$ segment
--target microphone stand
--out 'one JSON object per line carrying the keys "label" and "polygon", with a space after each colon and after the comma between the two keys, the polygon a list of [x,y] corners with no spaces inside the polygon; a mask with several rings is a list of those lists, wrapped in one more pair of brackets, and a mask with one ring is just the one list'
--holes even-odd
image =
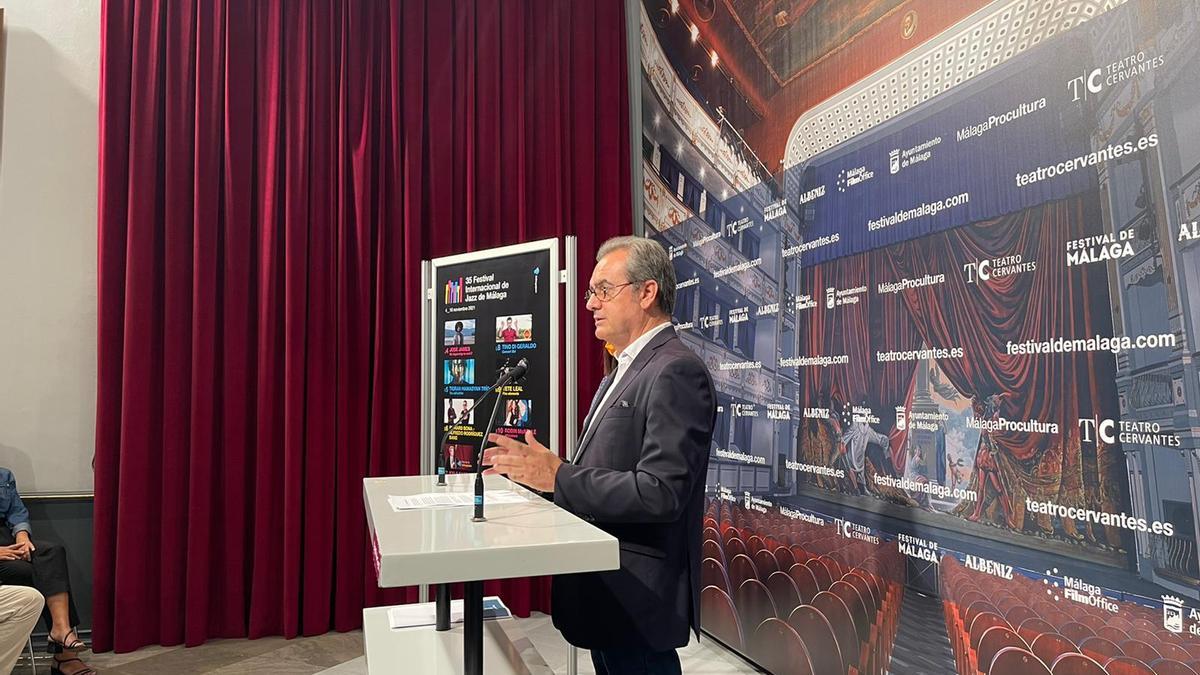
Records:
{"label": "microphone stand", "polygon": [[476,473],[474,487],[474,513],[471,521],[477,523],[486,521],[484,514],[484,482],[482,473],[483,457],[483,449],[488,437],[495,425],[496,417],[503,399],[502,395],[498,393],[481,443],[478,456],[476,458]]}
{"label": "microphone stand", "polygon": [[[456,419],[443,435],[435,449],[435,462],[437,477],[436,487],[443,487],[447,486],[446,479],[447,469],[445,465],[444,448],[449,435],[462,424],[468,420],[471,412],[488,396],[499,388],[509,383],[515,378],[510,377],[513,368],[505,367],[502,372],[502,376],[471,404],[466,411],[460,411]],[[486,433],[483,440],[486,442]]]}
{"label": "microphone stand", "polygon": [[[518,381],[524,377],[525,362],[523,358],[516,368],[505,367],[501,377],[467,408],[466,413],[460,413],[458,420],[444,434],[436,449],[437,454],[438,486],[446,486],[445,477],[446,472],[443,448],[450,433],[459,425],[466,421],[469,415],[487,396],[514,381]],[[494,424],[502,397],[498,395],[480,446],[479,452],[475,459],[476,466],[475,491],[475,523],[486,520],[483,516],[483,497],[482,456],[483,448]],[[437,585],[435,592],[436,624],[434,628],[438,631],[446,631],[450,629],[450,584],[443,583]],[[514,378],[514,370],[522,371]],[[481,593],[482,584],[479,589]]]}

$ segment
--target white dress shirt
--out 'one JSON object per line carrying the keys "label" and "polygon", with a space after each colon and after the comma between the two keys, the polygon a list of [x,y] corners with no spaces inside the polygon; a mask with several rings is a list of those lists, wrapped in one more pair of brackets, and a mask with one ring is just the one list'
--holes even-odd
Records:
{"label": "white dress shirt", "polygon": [[[605,392],[604,396],[596,407],[592,418],[589,422],[589,428],[594,423],[634,360],[655,335],[673,324],[669,321],[665,321],[653,327],[637,338],[616,356],[617,364],[613,374],[612,383]],[[583,429],[585,436],[588,429]]]}

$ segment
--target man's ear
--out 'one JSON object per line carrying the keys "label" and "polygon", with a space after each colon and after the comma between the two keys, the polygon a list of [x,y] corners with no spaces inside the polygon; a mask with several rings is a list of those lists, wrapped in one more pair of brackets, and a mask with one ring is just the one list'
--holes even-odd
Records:
{"label": "man's ear", "polygon": [[639,303],[643,309],[648,309],[654,306],[657,302],[657,296],[659,289],[656,281],[652,280],[643,281],[639,299]]}

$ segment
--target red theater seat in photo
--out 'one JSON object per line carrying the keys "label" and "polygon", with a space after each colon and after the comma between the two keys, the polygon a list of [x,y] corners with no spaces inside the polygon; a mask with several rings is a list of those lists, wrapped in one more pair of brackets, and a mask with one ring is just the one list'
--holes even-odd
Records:
{"label": "red theater seat in photo", "polygon": [[976,650],[976,660],[979,673],[989,673],[991,665],[993,659],[1000,650],[1007,647],[1016,647],[1027,649],[1027,644],[1016,633],[1006,626],[995,626],[984,632]]}
{"label": "red theater seat in photo", "polygon": [[1072,641],[1061,635],[1053,633],[1045,633],[1035,637],[1030,646],[1032,653],[1040,659],[1044,664],[1053,664],[1058,657],[1064,654],[1077,652],[1077,647]]}
{"label": "red theater seat in photo", "polygon": [[713,527],[705,527],[702,533],[702,540],[711,540],[715,542],[720,546],[724,541],[718,530]]}
{"label": "red theater seat in photo", "polygon": [[1094,632],[1107,625],[1107,621],[1100,617],[1088,614],[1086,615],[1079,616],[1076,620],[1092,629]]}
{"label": "red theater seat in photo", "polygon": [[1038,658],[1028,651],[1019,647],[1005,647],[999,651],[992,660],[989,675],[1050,675],[1050,670]]}
{"label": "red theater seat in photo", "polygon": [[720,546],[716,541],[705,539],[702,544],[701,553],[702,559],[708,558],[712,558],[720,562],[723,566],[726,562],[723,551]]}
{"label": "red theater seat in photo", "polygon": [[730,563],[726,570],[730,582],[731,588],[736,590],[742,583],[748,579],[758,579],[758,573],[755,566],[749,557],[743,554],[739,554],[731,559]]}
{"label": "red theater seat in photo", "polygon": [[860,670],[862,652],[860,639],[849,611],[842,600],[835,595],[826,591],[817,594],[811,604],[823,614],[833,629],[842,658],[847,666]]}
{"label": "red theater seat in photo", "polygon": [[1096,636],[1092,636],[1085,639],[1078,643],[1079,651],[1085,655],[1089,656],[1100,662],[1105,662],[1114,657],[1125,655],[1121,648],[1111,641]]}
{"label": "red theater seat in photo", "polygon": [[1113,640],[1119,644],[1127,639],[1131,639],[1140,640],[1152,645],[1156,645],[1162,641],[1155,632],[1142,628],[1135,627],[1130,629],[1125,632],[1125,636],[1119,640]]}
{"label": "red theater seat in photo", "polygon": [[972,649],[978,649],[979,642],[985,632],[991,628],[999,626],[1012,629],[1008,623],[1002,618],[991,612],[986,612],[976,615],[967,629],[969,637],[969,643]]}
{"label": "red theater seat in photo", "polygon": [[767,577],[766,585],[780,617],[786,617],[795,608],[802,604],[799,592],[795,583],[789,575],[783,572],[775,571]]}
{"label": "red theater seat in photo", "polygon": [[834,630],[823,614],[815,607],[805,604],[794,609],[788,617],[788,624],[796,630],[806,645],[810,646],[809,655],[815,674],[842,674],[846,672]]}
{"label": "red theater seat in photo", "polygon": [[1089,627],[1079,622],[1069,622],[1059,626],[1058,632],[1079,645],[1086,639],[1095,636],[1095,631]]}
{"label": "red theater seat in photo", "polygon": [[1024,605],[1018,605],[1005,611],[1003,615],[1012,626],[1022,626],[1028,619],[1039,618],[1036,612]]}
{"label": "red theater seat in photo", "polygon": [[1073,642],[1057,633],[1052,625],[1040,618],[1030,618],[1022,622],[1017,629],[1018,634],[1028,643],[1032,645],[1034,641],[1040,636],[1052,634],[1065,640],[1071,643],[1071,649],[1068,651],[1075,651],[1076,647]]}
{"label": "red theater seat in photo", "polygon": [[819,558],[825,565],[830,574],[831,579],[839,579],[845,572],[844,568],[840,561],[833,557],[826,555]]}
{"label": "red theater seat in photo", "polygon": [[1197,675],[1197,672],[1191,667],[1181,662],[1171,659],[1158,659],[1148,664],[1156,675]]}
{"label": "red theater seat in photo", "polygon": [[730,592],[730,584],[724,568],[719,561],[713,558],[703,558],[701,566],[701,577],[702,587],[713,586],[718,587],[727,594]]}
{"label": "red theater seat in photo", "polygon": [[1126,656],[1124,657],[1115,657],[1109,660],[1104,666],[1109,675],[1155,675],[1155,672],[1150,667],[1139,660],[1131,657]]}
{"label": "red theater seat in photo", "polygon": [[765,548],[766,548],[764,541],[759,535],[755,534],[750,536],[745,542],[748,550],[752,556]]}
{"label": "red theater seat in photo", "polygon": [[1179,645],[1171,642],[1156,641],[1151,643],[1160,654],[1163,659],[1168,659],[1184,663],[1193,660],[1188,651]]}
{"label": "red theater seat in photo", "polygon": [[764,580],[769,577],[771,573],[779,571],[779,566],[773,554],[764,548],[755,553],[752,557],[760,579]]}
{"label": "red theater seat in photo", "polygon": [[729,596],[722,590],[714,586],[708,586],[701,590],[701,615],[704,629],[730,647],[739,651],[745,648],[739,619],[733,603]]}
{"label": "red theater seat in photo", "polygon": [[797,563],[802,563],[815,557],[808,551],[801,546],[797,545],[794,545],[790,548]]}
{"label": "red theater seat in photo", "polygon": [[830,586],[829,591],[840,598],[848,609],[855,624],[856,632],[861,640],[869,639],[871,621],[868,615],[866,606],[857,590],[848,583],[840,580],[835,582]]}
{"label": "red theater seat in photo", "polygon": [[817,593],[821,590],[817,581],[810,568],[803,564],[797,563],[788,569],[787,573],[796,584],[802,602],[810,603]]}
{"label": "red theater seat in photo", "polygon": [[1016,607],[1024,606],[1024,603],[1019,599],[1010,595],[1004,595],[1002,596],[998,596],[992,599],[994,605],[1001,610],[1006,618],[1009,611]]}
{"label": "red theater seat in photo", "polygon": [[757,626],[769,618],[778,618],[778,613],[765,585],[756,579],[747,579],[739,585],[734,596],[734,604],[737,609],[739,618],[743,627]]}
{"label": "red theater seat in photo", "polygon": [[1119,615],[1115,615],[1109,618],[1107,626],[1114,627],[1124,631],[1129,635],[1134,628],[1133,623],[1124,617]]}
{"label": "red theater seat in photo", "polygon": [[858,572],[852,571],[844,575],[841,581],[849,584],[855,588],[866,605],[868,616],[873,622],[877,612],[880,610],[879,601],[876,597],[869,581]]}
{"label": "red theater seat in photo", "polygon": [[999,609],[988,601],[976,601],[967,606],[963,613],[964,625],[968,627],[971,625],[975,617],[984,612],[990,613],[999,616],[1003,616]]}
{"label": "red theater seat in photo", "polygon": [[1163,657],[1158,650],[1149,644],[1143,641],[1134,639],[1130,639],[1119,643],[1119,645],[1124,655],[1135,658],[1143,662],[1148,664]]}
{"label": "red theater seat in photo", "polygon": [[809,568],[817,582],[820,590],[827,590],[832,583],[833,579],[824,563],[818,557],[805,562],[804,565]]}
{"label": "red theater seat in photo", "polygon": [[1073,618],[1069,615],[1056,607],[1050,606],[1039,606],[1037,609],[1042,617],[1053,625],[1060,626],[1073,622]]}
{"label": "red theater seat in photo", "polygon": [[776,560],[779,570],[784,571],[788,570],[796,561],[793,551],[785,546],[780,546],[775,549],[773,554]]}
{"label": "red theater seat in photo", "polygon": [[774,618],[766,620],[759,625],[749,643],[748,650],[751,657],[759,664],[775,675],[821,675],[819,671],[815,670],[810,660],[810,653],[800,635],[785,622]]}
{"label": "red theater seat in photo", "polygon": [[1107,675],[1104,669],[1094,660],[1082,654],[1073,653],[1063,655],[1058,658],[1051,668],[1052,675]]}
{"label": "red theater seat in photo", "polygon": [[726,560],[730,561],[738,555],[747,555],[746,545],[740,539],[735,536],[727,536],[725,542],[724,549]]}
{"label": "red theater seat in photo", "polygon": [[1119,643],[1132,637],[1128,629],[1124,630],[1114,626],[1104,626],[1096,632],[1096,635],[1111,641],[1115,643]]}

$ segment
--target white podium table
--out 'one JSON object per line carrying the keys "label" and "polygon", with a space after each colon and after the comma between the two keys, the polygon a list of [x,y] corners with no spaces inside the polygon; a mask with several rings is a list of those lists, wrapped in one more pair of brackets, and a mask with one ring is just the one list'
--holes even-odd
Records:
{"label": "white podium table", "polygon": [[[462,660],[446,648],[448,636],[458,631],[436,632],[433,627],[391,631],[383,608],[364,609],[364,629],[368,672],[395,672],[396,662],[373,664],[372,659],[389,661],[404,644],[426,651],[431,663],[446,663],[442,669],[431,664],[426,672],[481,673],[484,657],[511,652],[511,646],[495,645],[485,651],[482,612],[482,580],[612,570],[620,567],[617,539],[502,476],[485,476],[485,491],[509,489],[527,498],[523,503],[486,505],[486,522],[472,522],[472,507],[440,507],[394,511],[388,502],[388,495],[402,496],[444,491],[473,494],[474,474],[448,475],[447,486],[438,489],[435,476],[364,478],[364,495],[379,587],[465,582]],[[503,635],[502,631],[488,631],[489,641]]]}

